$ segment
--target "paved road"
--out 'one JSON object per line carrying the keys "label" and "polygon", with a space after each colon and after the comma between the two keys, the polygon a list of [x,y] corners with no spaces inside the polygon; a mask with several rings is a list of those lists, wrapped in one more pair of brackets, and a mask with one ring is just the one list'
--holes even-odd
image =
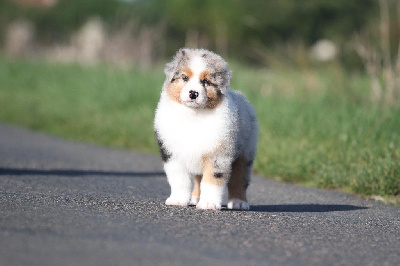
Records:
{"label": "paved road", "polygon": [[361,199],[341,192],[306,188],[255,177],[249,189],[252,208],[250,212],[222,211],[202,211],[192,208],[166,207],[163,203],[169,191],[160,161],[157,157],[136,153],[107,149],[84,144],[69,142],[15,127],[0,125],[0,265],[339,265],[400,265],[400,213],[399,208]]}

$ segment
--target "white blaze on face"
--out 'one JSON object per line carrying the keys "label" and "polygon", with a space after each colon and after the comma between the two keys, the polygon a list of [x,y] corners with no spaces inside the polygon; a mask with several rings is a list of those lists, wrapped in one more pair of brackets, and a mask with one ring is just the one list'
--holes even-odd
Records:
{"label": "white blaze on face", "polygon": [[201,74],[206,70],[206,65],[201,57],[195,56],[197,57],[192,58],[189,65],[189,68],[192,73],[192,77],[188,81],[182,89],[180,96],[181,102],[187,106],[197,108],[205,108],[207,101],[207,95],[206,90],[200,81]]}
{"label": "white blaze on face", "polygon": [[192,59],[191,58],[190,64],[190,68],[193,72],[194,75],[199,76],[200,76],[200,74],[206,70],[206,66],[203,59],[201,57],[197,56]]}

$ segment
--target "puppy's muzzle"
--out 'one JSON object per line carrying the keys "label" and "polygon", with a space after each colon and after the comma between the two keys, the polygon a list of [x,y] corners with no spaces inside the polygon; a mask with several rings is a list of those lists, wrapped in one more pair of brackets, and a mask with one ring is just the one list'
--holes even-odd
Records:
{"label": "puppy's muzzle", "polygon": [[189,93],[189,97],[191,100],[195,100],[199,95],[200,94],[196,91],[190,90]]}

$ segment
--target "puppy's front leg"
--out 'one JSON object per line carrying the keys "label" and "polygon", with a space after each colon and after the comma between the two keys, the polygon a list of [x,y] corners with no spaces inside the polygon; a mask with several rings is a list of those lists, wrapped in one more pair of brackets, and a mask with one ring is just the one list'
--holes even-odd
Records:
{"label": "puppy's front leg", "polygon": [[174,160],[170,160],[164,164],[164,167],[167,177],[169,183],[171,188],[171,193],[170,197],[165,201],[166,205],[188,206],[191,197],[192,181],[189,174],[185,168],[179,162]]}
{"label": "puppy's front leg", "polygon": [[200,196],[200,200],[196,206],[197,209],[207,209],[220,210],[224,194],[227,181],[229,177],[229,174],[227,170],[218,169],[212,162],[211,160],[205,160],[204,165],[203,173],[203,177],[201,181],[200,188],[201,193]]}

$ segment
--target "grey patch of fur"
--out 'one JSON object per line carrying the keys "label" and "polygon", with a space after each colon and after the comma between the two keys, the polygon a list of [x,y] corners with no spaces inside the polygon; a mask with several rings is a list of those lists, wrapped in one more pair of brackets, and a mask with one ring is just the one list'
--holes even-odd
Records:
{"label": "grey patch of fur", "polygon": [[159,149],[163,163],[168,162],[172,155],[169,151],[168,152],[164,146],[164,144],[159,135],[157,131],[154,131],[157,141],[159,148]]}

